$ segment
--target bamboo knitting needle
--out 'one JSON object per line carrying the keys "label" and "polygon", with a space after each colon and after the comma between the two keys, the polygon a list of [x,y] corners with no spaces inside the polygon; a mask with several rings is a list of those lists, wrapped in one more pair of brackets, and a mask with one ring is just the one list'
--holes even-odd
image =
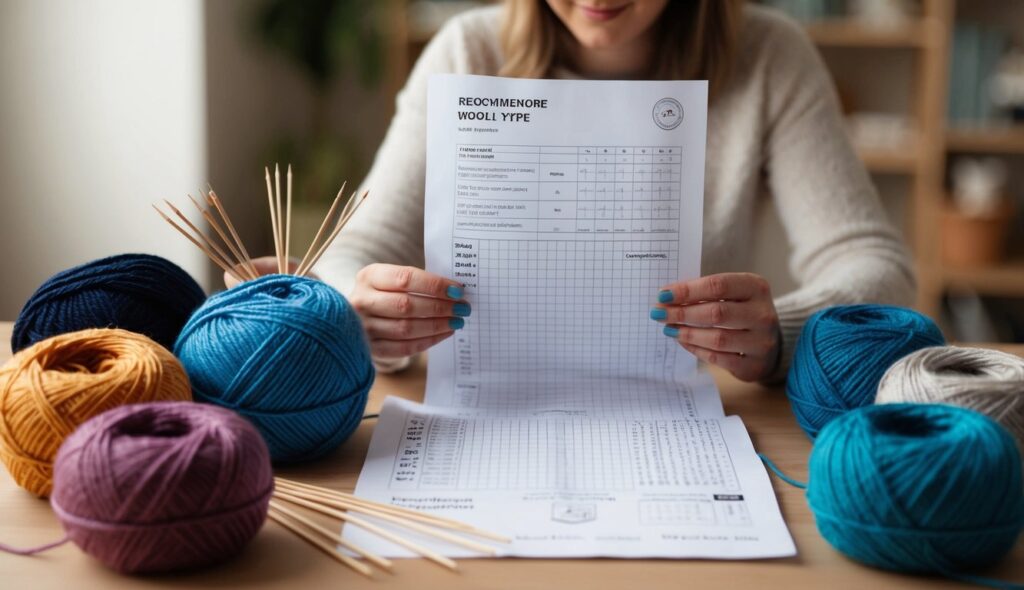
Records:
{"label": "bamboo knitting needle", "polygon": [[302,515],[272,500],[269,505],[280,513],[290,517],[324,536],[328,541],[333,542],[363,557],[388,572],[392,572],[393,563],[389,560],[379,556],[345,539],[340,536],[340,531],[334,531],[325,527]]}
{"label": "bamboo knitting needle", "polygon": [[305,266],[310,255],[314,250],[315,246],[323,236],[325,230],[328,226],[340,201],[348,182],[344,182],[341,188],[337,194],[327,214],[323,220],[316,234],[310,244],[298,267],[296,272]]}
{"label": "bamboo knitting needle", "polygon": [[276,498],[301,506],[305,507],[364,529],[391,542],[416,553],[427,559],[451,570],[458,570],[457,565],[454,561],[435,552],[421,545],[403,538],[389,531],[360,518],[350,515],[346,513],[293,495],[279,490],[273,493]]}
{"label": "bamboo knitting needle", "polygon": [[494,555],[498,552],[495,548],[439,530],[435,530],[406,517],[399,517],[381,512],[353,506],[349,503],[324,498],[307,493],[289,491],[288,494],[327,506],[344,509],[350,512],[359,512],[373,516],[378,519],[398,525],[428,536],[432,536],[452,544],[460,546],[471,550],[490,555]]}
{"label": "bamboo knitting needle", "polygon": [[275,483],[277,487],[298,492],[303,492],[352,507],[350,510],[366,513],[383,513],[416,521],[438,527],[450,529],[503,543],[512,542],[509,538],[487,531],[482,530],[456,520],[446,518],[388,504],[377,503],[348,494],[280,478],[275,478]]}
{"label": "bamboo knitting needle", "polygon": [[291,165],[289,163],[287,170],[287,204],[285,228],[284,251],[284,259],[286,267],[286,271],[290,260],[289,256],[290,242],[291,217],[292,203],[292,186],[293,182]]}
{"label": "bamboo knitting needle", "polygon": [[237,266],[240,272],[245,275],[250,279],[254,279],[258,277],[258,273],[251,267],[251,263],[247,266],[241,253],[231,239],[229,239],[220,225],[208,209],[204,208],[190,193],[188,197],[195,207],[219,236],[223,242],[233,254],[234,258],[233,262],[237,262]]}
{"label": "bamboo knitting needle", "polygon": [[224,251],[212,241],[196,226],[176,207],[168,200],[164,199],[165,204],[210,248],[215,251],[225,263],[231,265],[230,259]]}
{"label": "bamboo knitting needle", "polygon": [[[314,263],[314,259],[320,251],[321,247],[325,247],[331,243],[336,235],[335,230],[337,230],[338,225],[343,223],[354,199],[354,194],[347,201],[340,214],[335,221],[335,226],[328,233],[323,243],[318,246],[315,241],[310,244],[306,254],[303,258],[303,263],[296,270],[297,276],[304,276],[310,270]],[[325,225],[329,225],[335,206],[332,203],[332,207],[324,221],[316,237],[318,242]]]}
{"label": "bamboo knitting needle", "polygon": [[266,183],[270,213],[273,236],[274,236],[275,252],[278,262],[279,271],[280,269],[280,256],[281,246],[279,238],[278,226],[278,222],[275,211],[273,193],[269,168],[265,167]]}
{"label": "bamboo knitting needle", "polygon": [[280,478],[275,478],[275,486],[287,489],[306,492],[368,508],[396,514],[418,518],[424,521],[433,522],[455,529],[466,530],[473,529],[468,525],[457,521],[388,504],[384,504],[361,499],[353,495]]}
{"label": "bamboo knitting needle", "polygon": [[342,217],[330,235],[304,269],[297,272],[298,276],[305,276],[312,267],[314,267],[325,252],[356,211],[369,195],[369,191],[365,191],[345,217]]}
{"label": "bamboo knitting needle", "polygon": [[338,561],[367,577],[372,577],[372,571],[370,567],[338,551],[335,547],[319,538],[313,536],[301,528],[298,523],[289,519],[272,507],[268,512],[268,516],[273,520],[282,526]]}
{"label": "bamboo knitting needle", "polygon": [[278,272],[283,275],[286,271],[287,267],[283,258],[283,251],[284,247],[283,240],[283,220],[281,205],[281,182],[279,165],[275,163],[275,199],[277,219],[278,245],[276,252],[278,259]]}
{"label": "bamboo knitting needle", "polygon": [[[192,232],[187,231],[154,206],[163,219],[188,239],[228,274],[240,282],[257,278],[259,273],[220,200],[211,187],[205,194],[206,207],[195,198],[188,194],[190,200],[230,252],[231,257],[222,249],[215,238],[208,237],[169,201],[163,200],[171,210]],[[276,164],[273,184],[271,181],[269,167],[265,167],[265,179],[278,272],[283,274],[289,272],[291,222],[293,195],[293,174],[290,164],[286,171],[287,192],[283,206],[282,201],[280,167]],[[292,275],[303,277],[313,268],[368,196],[368,190],[358,197],[350,196],[332,228],[332,220],[346,188],[343,184],[319,230]]]}
{"label": "bamboo knitting needle", "polygon": [[255,267],[248,252],[234,227],[234,226],[222,205],[221,201],[211,187],[206,196],[208,203],[216,209],[224,221],[227,226],[229,231],[243,254],[247,265],[251,270],[254,275],[258,276],[258,272]]}
{"label": "bamboo knitting needle", "polygon": [[209,258],[226,272],[230,274],[240,282],[244,280],[236,271],[222,261],[211,251],[194,238],[185,230],[163,213],[156,205],[151,205],[154,209],[164,220],[206,254]]}

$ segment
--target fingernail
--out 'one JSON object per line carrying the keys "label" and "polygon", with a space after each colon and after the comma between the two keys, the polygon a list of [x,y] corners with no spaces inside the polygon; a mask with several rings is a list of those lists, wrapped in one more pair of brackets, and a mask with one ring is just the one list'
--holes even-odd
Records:
{"label": "fingernail", "polygon": [[470,316],[471,312],[471,308],[469,304],[465,303],[458,303],[453,306],[453,313],[457,316],[466,317]]}
{"label": "fingernail", "polygon": [[663,320],[667,319],[667,310],[660,308],[652,308],[650,311],[650,318],[653,320]]}
{"label": "fingernail", "polygon": [[679,329],[671,326],[664,326],[663,331],[664,335],[671,338],[678,338],[679,334]]}
{"label": "fingernail", "polygon": [[446,294],[449,298],[457,300],[463,298],[463,288],[456,286],[448,286],[446,290]]}
{"label": "fingernail", "polygon": [[673,293],[669,290],[661,290],[658,295],[658,301],[661,303],[668,303],[672,302],[673,298]]}
{"label": "fingernail", "polygon": [[464,319],[460,318],[450,318],[448,322],[449,327],[453,330],[458,330],[464,327],[465,323]]}

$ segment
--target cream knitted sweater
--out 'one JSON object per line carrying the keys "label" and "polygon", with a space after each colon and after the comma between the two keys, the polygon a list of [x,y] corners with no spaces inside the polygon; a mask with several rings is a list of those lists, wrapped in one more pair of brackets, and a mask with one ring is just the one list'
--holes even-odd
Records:
{"label": "cream knitted sweater", "polygon": [[[863,302],[910,305],[916,288],[906,248],[886,217],[870,179],[847,139],[829,74],[800,27],[768,8],[747,6],[735,74],[727,89],[711,104],[708,122],[702,264],[702,274],[749,270],[756,208],[766,194],[779,214],[793,250],[789,265],[799,288],[775,300],[782,331],[783,353],[777,376],[783,376],[803,324],[814,311],[830,305]],[[350,292],[358,269],[374,261],[423,267],[426,99],[428,76],[443,72],[495,75],[503,61],[498,41],[501,7],[474,10],[451,20],[426,48],[397,99],[397,112],[364,185],[374,196],[360,209],[315,269],[320,277],[346,294]]]}

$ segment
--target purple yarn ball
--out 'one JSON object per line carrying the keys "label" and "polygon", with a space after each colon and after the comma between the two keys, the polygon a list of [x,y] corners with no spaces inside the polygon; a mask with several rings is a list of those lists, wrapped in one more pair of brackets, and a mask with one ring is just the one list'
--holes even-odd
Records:
{"label": "purple yarn ball", "polygon": [[124,573],[152,573],[184,570],[220,563],[239,553],[264,524],[273,487],[273,474],[268,450],[261,436],[249,422],[227,409],[187,402],[158,402],[117,407],[83,423],[62,445],[55,461],[51,504],[70,539],[84,551],[111,568]]}

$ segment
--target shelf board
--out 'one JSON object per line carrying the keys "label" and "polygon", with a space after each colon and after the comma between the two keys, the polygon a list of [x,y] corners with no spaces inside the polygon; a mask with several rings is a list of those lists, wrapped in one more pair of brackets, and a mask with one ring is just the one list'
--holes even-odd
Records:
{"label": "shelf board", "polygon": [[815,43],[822,46],[880,48],[904,48],[913,49],[925,47],[929,41],[924,24],[920,22],[884,27],[874,26],[852,19],[836,19],[807,23],[805,27],[808,34]]}
{"label": "shelf board", "polygon": [[1016,258],[994,266],[977,268],[942,267],[941,271],[945,285],[950,288],[966,288],[985,295],[1016,297],[1024,297],[1024,259]]}
{"label": "shelf board", "polygon": [[1005,154],[1024,154],[1024,123],[1011,126],[991,128],[949,128],[946,133],[946,146],[949,151],[958,152],[971,152]]}
{"label": "shelf board", "polygon": [[907,146],[901,149],[858,148],[858,154],[869,171],[880,173],[914,174],[917,162],[917,150],[912,146]]}

